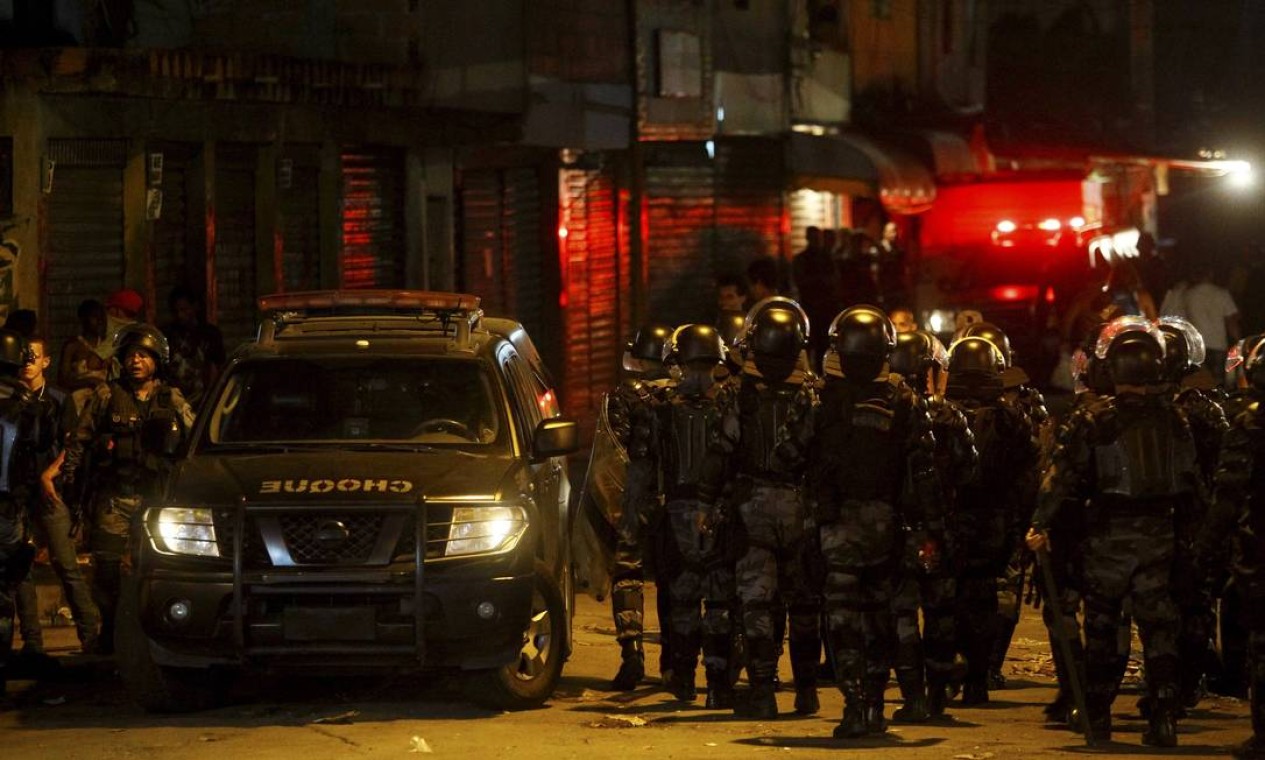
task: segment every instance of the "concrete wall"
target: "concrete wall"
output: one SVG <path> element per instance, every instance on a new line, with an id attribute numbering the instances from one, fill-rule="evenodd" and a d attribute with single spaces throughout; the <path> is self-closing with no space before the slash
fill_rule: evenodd
<path id="1" fill-rule="evenodd" d="M 871 0 L 850 2 L 847 22 L 852 65 L 852 84 L 854 92 L 861 93 L 872 88 L 890 89 L 897 84 L 906 92 L 916 93 L 918 85 L 918 43 L 917 0 L 889 0 L 885 4 L 890 11 L 884 18 L 874 14 L 876 4 Z"/>
<path id="2" fill-rule="evenodd" d="M 39 226 L 41 195 L 42 114 L 37 97 L 27 88 L 6 84 L 4 96 L 4 107 L 0 109 L 0 133 L 13 137 L 13 195 L 14 217 L 0 222 L 0 296 L 0 312 L 6 315 L 11 310 L 19 308 L 39 308 Z"/>

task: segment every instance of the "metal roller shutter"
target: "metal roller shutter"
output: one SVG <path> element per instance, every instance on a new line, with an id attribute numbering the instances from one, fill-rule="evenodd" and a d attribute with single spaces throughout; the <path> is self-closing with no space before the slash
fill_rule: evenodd
<path id="1" fill-rule="evenodd" d="M 341 281 L 344 288 L 399 288 L 405 285 L 406 262 L 404 222 L 404 192 L 405 188 L 403 155 L 401 151 L 356 149 L 344 151 L 342 155 L 342 250 Z"/>
<path id="2" fill-rule="evenodd" d="M 217 293 L 217 324 L 223 335 L 225 346 L 230 351 L 240 343 L 253 337 L 256 327 L 256 263 L 255 198 L 257 155 L 254 146 L 220 145 L 217 149 L 215 172 L 216 215 L 215 252 L 215 273 Z"/>
<path id="3" fill-rule="evenodd" d="M 290 161 L 289 186 L 279 188 L 282 222 L 283 247 L 282 260 L 284 290 L 289 291 L 313 290 L 320 288 L 320 178 L 319 155 L 315 149 L 307 152 L 295 152 L 285 158 Z"/>
<path id="4" fill-rule="evenodd" d="M 782 189 L 782 155 L 777 141 L 746 139 L 718 142 L 716 150 L 714 189 L 716 196 L 715 205 L 713 247 L 713 268 L 716 273 L 743 273 L 751 260 L 763 256 L 779 256 L 782 251 L 783 194 Z"/>
<path id="5" fill-rule="evenodd" d="M 535 168 L 464 170 L 461 180 L 461 259 L 462 289 L 482 297 L 483 310 L 490 315 L 511 317 L 524 324 L 529 334 L 540 335 L 547 302 L 544 287 L 545 264 L 543 254 L 539 172 Z"/>
<path id="6" fill-rule="evenodd" d="M 618 381 L 618 366 L 627 323 L 628 283 L 628 255 L 619 237 L 620 194 L 613 176 L 600 170 L 564 169 L 561 177 L 562 195 L 563 260 L 565 265 L 564 282 L 566 289 L 564 402 L 568 414 L 580 422 L 585 441 L 590 437 L 601 398 Z"/>
<path id="7" fill-rule="evenodd" d="M 128 153 L 125 140 L 49 140 L 49 157 L 55 164 L 53 187 L 47 204 L 48 246 L 46 257 L 46 331 L 52 340 L 53 351 L 59 351 L 62 343 L 78 334 L 77 307 L 82 300 L 92 298 L 102 301 L 124 283 L 124 243 L 123 170 Z"/>
<path id="8" fill-rule="evenodd" d="M 713 167 L 702 145 L 695 143 L 659 145 L 647 150 L 645 174 L 645 203 L 648 220 L 647 252 L 649 304 L 648 319 L 676 324 L 706 320 L 715 310 L 711 243 L 714 215 Z"/>

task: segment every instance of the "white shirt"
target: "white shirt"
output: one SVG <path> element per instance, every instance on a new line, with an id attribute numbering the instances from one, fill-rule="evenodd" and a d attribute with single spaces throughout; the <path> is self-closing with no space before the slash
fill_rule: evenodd
<path id="1" fill-rule="evenodd" d="M 1180 283 L 1167 293 L 1160 310 L 1162 316 L 1180 316 L 1189 320 L 1201 332 L 1208 350 L 1228 351 L 1228 339 L 1225 320 L 1239 312 L 1228 290 L 1211 283 L 1205 282 L 1192 285 Z"/>

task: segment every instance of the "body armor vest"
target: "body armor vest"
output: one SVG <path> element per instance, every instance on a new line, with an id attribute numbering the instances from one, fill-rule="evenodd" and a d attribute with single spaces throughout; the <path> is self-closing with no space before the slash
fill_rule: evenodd
<path id="1" fill-rule="evenodd" d="M 669 497 L 694 494 L 702 478 L 704 461 L 720 422 L 719 410 L 714 400 L 706 397 L 694 398 L 675 396 L 665 407 L 665 449 L 662 453 L 663 485 L 665 494 Z"/>
<path id="2" fill-rule="evenodd" d="M 846 499 L 861 501 L 875 500 L 895 504 L 899 498 L 905 463 L 902 457 L 902 445 L 907 432 L 895 385 L 885 382 L 866 385 L 859 395 L 854 395 L 842 405 L 823 403 L 823 413 L 828 414 L 842 414 L 838 441 L 827 441 L 822 444 L 835 447 L 832 453 L 836 466 L 834 477 Z"/>
<path id="3" fill-rule="evenodd" d="M 749 379 L 744 379 L 739 393 L 738 404 L 742 434 L 738 463 L 738 473 L 742 475 L 781 480 L 794 478 L 797 463 L 784 461 L 777 451 L 788 435 L 787 423 L 792 414 L 799 390 L 797 386 L 784 383 L 761 386 Z"/>
<path id="4" fill-rule="evenodd" d="M 22 471 L 22 457 L 29 453 L 24 451 L 30 445 L 30 397 L 26 390 L 15 381 L 0 380 L 0 494 L 9 494 L 22 484 L 28 474 Z"/>
<path id="5" fill-rule="evenodd" d="M 153 433 L 161 429 L 177 437 L 183 432 L 177 411 L 173 406 L 171 388 L 162 384 L 155 390 L 148 402 L 138 402 L 132 392 L 119 384 L 111 384 L 105 422 L 100 431 L 98 445 L 103 454 L 102 461 L 104 465 L 113 465 L 115 476 L 122 480 L 135 479 L 158 472 L 162 468 L 163 451 L 148 450 L 147 438 L 152 442 L 156 437 Z"/>
<path id="6" fill-rule="evenodd" d="M 1197 474 L 1197 460 L 1193 439 L 1175 426 L 1173 412 L 1156 408 L 1138 410 L 1121 410 L 1118 426 L 1112 439 L 1094 447 L 1098 493 L 1136 499 L 1159 498 L 1189 493 L 1191 480 Z"/>

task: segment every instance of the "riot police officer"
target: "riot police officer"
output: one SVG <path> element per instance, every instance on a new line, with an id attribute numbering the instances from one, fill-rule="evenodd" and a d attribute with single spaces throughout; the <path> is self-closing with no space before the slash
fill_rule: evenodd
<path id="1" fill-rule="evenodd" d="M 167 340 L 158 329 L 146 324 L 133 324 L 122 329 L 115 338 L 115 355 L 121 365 L 122 376 L 116 381 L 99 385 L 93 391 L 69 440 L 62 472 L 65 490 L 73 490 L 78 478 L 94 477 L 94 497 L 88 521 L 93 562 L 93 593 L 101 615 L 100 645 L 104 654 L 112 651 L 114 618 L 120 589 L 122 559 L 128 550 L 132 518 L 143 508 L 145 501 L 158 497 L 170 458 L 193 425 L 194 413 L 179 391 L 161 379 L 161 373 L 170 358 Z M 92 447 L 95 473 L 83 472 L 84 455 Z"/>
<path id="2" fill-rule="evenodd" d="M 1216 621 L 1211 588 L 1195 571 L 1193 564 L 1193 540 L 1207 516 L 1201 499 L 1187 497 L 1176 506 L 1177 556 L 1172 592 L 1181 616 L 1179 647 L 1181 670 L 1181 700 L 1184 708 L 1194 708 L 1200 700 L 1203 679 L 1214 656 L 1212 649 Z M 1203 367 L 1205 348 L 1202 336 L 1194 325 L 1181 317 L 1165 316 L 1156 325 L 1165 338 L 1165 379 L 1173 389 L 1175 406 L 1182 411 L 1190 425 L 1206 487 L 1211 488 L 1223 437 L 1229 425 L 1220 406 L 1210 373 Z"/>
<path id="3" fill-rule="evenodd" d="M 897 638 L 895 669 L 904 704 L 892 714 L 900 722 L 918 722 L 944 714 L 957 645 L 956 636 L 957 559 L 960 548 L 950 530 L 946 530 L 939 567 L 928 572 L 919 556 L 924 548 L 906 536 L 900 579 L 893 600 Z M 891 370 L 900 375 L 926 402 L 936 443 L 935 459 L 944 497 L 943 514 L 950 525 L 956 512 L 956 488 L 974 479 L 979 458 L 966 416 L 956 405 L 941 395 L 948 368 L 948 352 L 934 335 L 921 331 L 897 334 L 897 344 L 891 359 Z M 919 632 L 919 609 L 924 620 L 924 631 Z"/>
<path id="4" fill-rule="evenodd" d="M 959 405 L 967 416 L 980 457 L 979 476 L 960 487 L 952 531 L 964 547 L 960 560 L 961 574 L 958 585 L 958 634 L 968 667 L 962 694 L 963 705 L 982 704 L 989 700 L 988 675 L 998 630 L 998 577 L 1003 575 L 1021 538 L 1026 515 L 1024 507 L 1026 479 L 1038 460 L 1037 443 L 1028 416 L 1005 395 L 1003 355 L 995 345 L 982 337 L 964 337 L 951 347 L 947 397 Z"/>
<path id="5" fill-rule="evenodd" d="M 708 687 L 708 707 L 725 709 L 733 705 L 730 669 L 732 630 L 730 615 L 734 597 L 732 562 L 726 526 L 717 519 L 714 503 L 706 499 L 706 463 L 708 448 L 718 437 L 726 386 L 716 384 L 714 374 L 724 355 L 724 345 L 715 327 L 695 323 L 677 328 L 664 346 L 664 362 L 678 374 L 678 381 L 654 407 L 650 449 L 657 453 L 657 482 L 661 485 L 666 524 L 661 556 L 657 557 L 670 600 L 671 673 L 669 687 L 676 698 L 686 702 L 696 699 L 695 675 L 698 653 L 702 649 Z M 642 453 L 635 449 L 629 452 L 634 461 Z"/>
<path id="6" fill-rule="evenodd" d="M 655 463 L 651 446 L 653 405 L 659 401 L 669 381 L 663 362 L 664 346 L 673 330 L 664 324 L 651 324 L 640 329 L 626 349 L 622 364 L 625 380 L 605 398 L 591 466 L 596 470 L 625 464 L 623 494 L 606 493 L 597 488 L 585 489 L 595 499 L 585 506 L 602 514 L 589 516 L 606 521 L 613 530 L 615 543 L 612 565 L 612 607 L 617 639 L 621 648 L 621 667 L 612 681 L 612 689 L 623 691 L 633 690 L 646 674 L 643 645 L 645 554 L 652 520 L 658 511 Z M 666 641 L 666 594 L 660 594 L 660 625 Z M 590 473 L 589 483 L 595 483 L 594 473 Z"/>
<path id="7" fill-rule="evenodd" d="M 34 554 L 27 530 L 28 517 L 24 508 L 30 504 L 37 474 L 26 467 L 30 460 L 27 444 L 31 433 L 31 420 L 35 399 L 18 379 L 18 372 L 28 359 L 28 346 L 20 334 L 10 330 L 0 330 L 0 699 L 3 699 L 14 632 L 17 586 L 29 573 Z"/>
<path id="8" fill-rule="evenodd" d="M 836 681 L 845 698 L 843 717 L 834 734 L 838 739 L 885 733 L 884 691 L 892 661 L 891 647 L 895 639 L 891 605 L 906 530 L 915 544 L 925 546 L 924 562 L 934 568 L 943 527 L 940 511 L 943 504 L 935 468 L 935 443 L 925 405 L 900 377 L 890 373 L 889 360 L 897 342 L 894 327 L 882 311 L 872 306 L 854 306 L 837 315 L 830 330 L 830 347 L 824 360 L 825 376 L 809 456 L 808 476 L 826 571 L 823 601 L 836 668 Z"/>
<path id="9" fill-rule="evenodd" d="M 1228 538 L 1231 546 L 1230 566 L 1235 577 L 1234 587 L 1240 598 L 1239 605 L 1248 628 L 1249 672 L 1253 736 L 1234 750 L 1234 756 L 1241 758 L 1265 758 L 1265 351 L 1259 341 L 1248 355 L 1243 368 L 1251 387 L 1243 395 L 1244 402 L 1225 437 L 1221 459 L 1215 477 L 1215 500 L 1204 528 L 1198 537 L 1196 548 L 1199 567 L 1217 570 Z"/>
<path id="10" fill-rule="evenodd" d="M 1173 511 L 1179 501 L 1198 491 L 1199 477 L 1195 447 L 1189 425 L 1167 395 L 1156 391 L 1163 379 L 1164 346 L 1157 329 L 1133 329 L 1112 325 L 1099 338 L 1107 343 L 1105 358 L 1117 395 L 1075 412 L 1055 443 L 1028 538 L 1029 547 L 1039 551 L 1046 543 L 1045 529 L 1086 479 L 1092 483 L 1083 550 L 1087 683 L 1086 695 L 1091 729 L 1098 738 L 1109 739 L 1118 659 L 1117 639 L 1123 604 L 1128 599 L 1142 635 L 1151 710 L 1143 742 L 1151 746 L 1175 747 L 1178 691 L 1177 652 L 1178 614 L 1169 589 L 1175 545 Z"/>
<path id="11" fill-rule="evenodd" d="M 1002 667 L 1021 614 L 1024 583 L 1031 564 L 1031 556 L 1021 541 L 1017 541 L 1012 556 L 1002 576 L 998 577 L 998 611 L 992 652 L 990 656 L 988 679 L 989 689 L 1000 689 L 1006 685 Z M 1004 367 L 1002 375 L 1003 393 L 1008 403 L 1023 414 L 1034 440 L 1039 440 L 1042 428 L 1050 417 L 1043 396 L 1030 382 L 1029 376 L 1014 360 L 1014 355 L 1008 335 L 1000 328 L 991 322 L 982 322 L 969 326 L 963 333 L 964 337 L 981 337 L 996 346 L 1002 357 Z M 1036 468 L 1029 468 L 1017 493 L 1020 525 L 1026 526 L 1034 509 L 1039 478 Z"/>
<path id="12" fill-rule="evenodd" d="M 748 707 L 751 717 L 767 719 L 777 717 L 774 688 L 780 640 L 776 619 L 786 615 L 776 602 L 784 600 L 790 619 L 789 643 L 796 690 L 795 712 L 805 715 L 815 713 L 819 706 L 816 689 L 817 667 L 820 659 L 819 600 L 808 579 L 804 560 L 806 511 L 801 486 L 815 394 L 805 355 L 809 336 L 808 318 L 796 302 L 784 297 L 769 297 L 751 308 L 741 340 L 745 362 L 724 410 L 721 433 L 710 457 L 708 499 L 718 498 L 723 482 L 733 481 L 731 498 L 742 526 L 746 547 L 735 567 L 738 596 L 741 604 L 751 696 Z"/>

